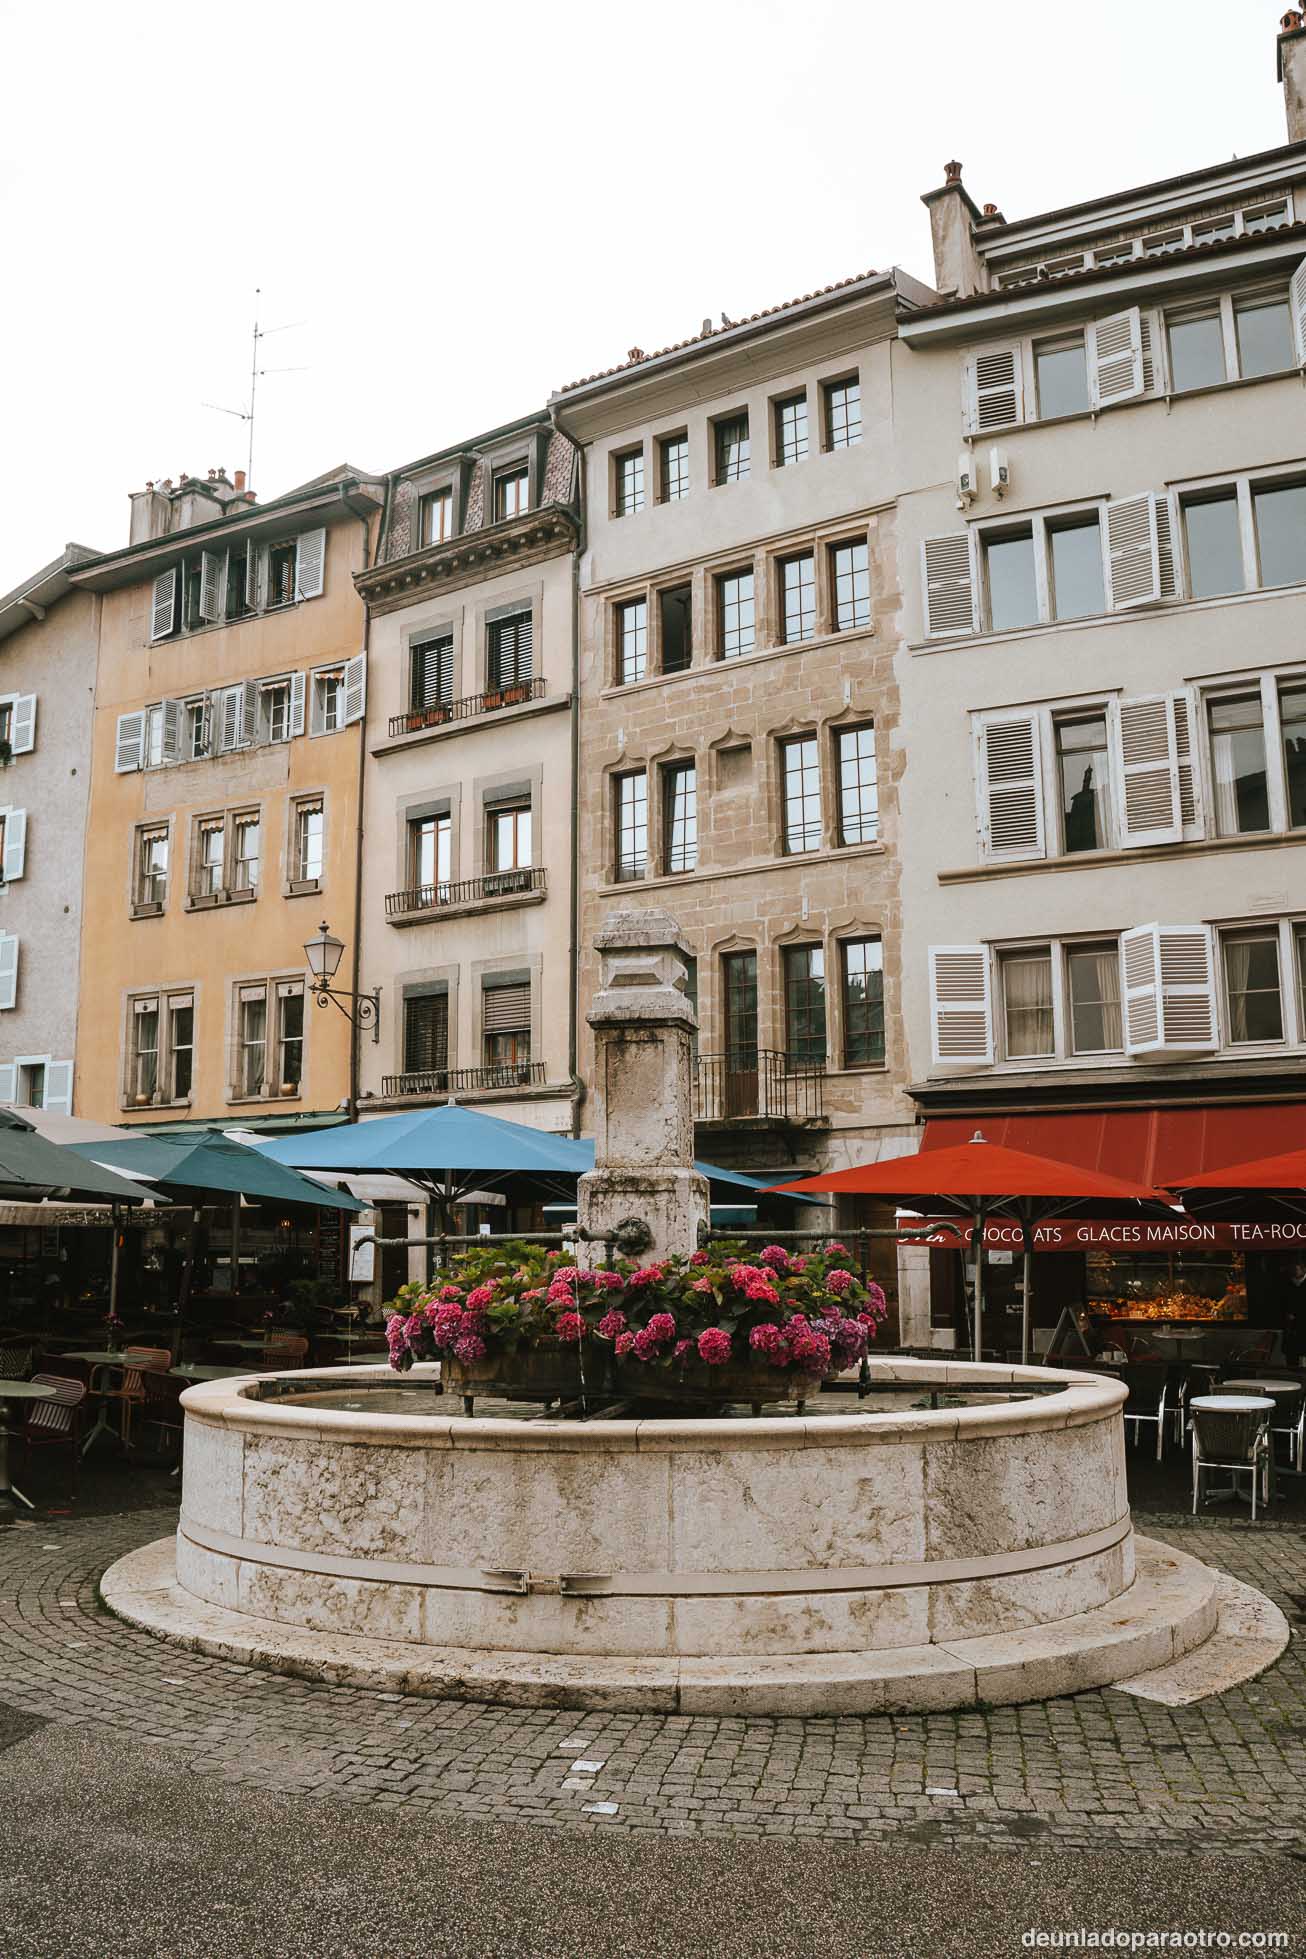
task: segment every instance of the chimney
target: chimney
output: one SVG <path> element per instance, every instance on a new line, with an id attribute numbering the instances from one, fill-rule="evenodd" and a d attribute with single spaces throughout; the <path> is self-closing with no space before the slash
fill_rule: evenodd
<path id="1" fill-rule="evenodd" d="M 246 477 L 246 471 L 237 469 L 234 474 L 234 488 L 238 494 L 243 493 L 245 489 Z"/>
<path id="2" fill-rule="evenodd" d="M 1288 142 L 1292 144 L 1306 142 L 1306 14 L 1294 8 L 1282 15 L 1277 45 L 1277 73 L 1283 88 Z"/>
<path id="3" fill-rule="evenodd" d="M 987 287 L 987 273 L 974 246 L 973 228 L 982 216 L 962 184 L 962 164 L 954 160 L 944 165 L 945 184 L 921 198 L 930 215 L 936 289 L 947 296 L 966 297 Z"/>
<path id="4" fill-rule="evenodd" d="M 170 499 L 167 493 L 169 484 L 149 482 L 142 491 L 130 493 L 131 516 L 130 520 L 129 543 L 135 545 L 167 534 L 170 526 Z"/>

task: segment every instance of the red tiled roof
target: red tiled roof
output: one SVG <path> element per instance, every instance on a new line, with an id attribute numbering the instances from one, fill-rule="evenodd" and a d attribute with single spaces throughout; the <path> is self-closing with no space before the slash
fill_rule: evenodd
<path id="1" fill-rule="evenodd" d="M 714 327 L 652 352 L 642 352 L 636 357 L 565 384 L 555 391 L 555 395 L 563 395 L 574 389 L 633 370 L 650 362 L 695 346 L 704 344 L 725 334 L 783 313 L 793 308 L 844 290 L 880 275 L 871 269 L 759 311 L 723 326 Z"/>

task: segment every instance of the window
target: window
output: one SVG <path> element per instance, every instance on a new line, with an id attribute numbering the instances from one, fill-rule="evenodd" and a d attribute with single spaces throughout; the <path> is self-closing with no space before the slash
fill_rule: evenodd
<path id="1" fill-rule="evenodd" d="M 1290 221 L 1286 200 L 1279 201 L 1253 210 L 1246 210 L 1243 214 L 1243 230 L 1247 233 L 1260 233 L 1276 228 Z"/>
<path id="2" fill-rule="evenodd" d="M 451 486 L 441 488 L 422 496 L 420 500 L 420 542 L 423 547 L 440 544 L 453 537 L 453 495 Z"/>
<path id="3" fill-rule="evenodd" d="M 1286 786 L 1287 820 L 1290 828 L 1306 827 L 1306 686 L 1284 687 L 1280 694 L 1279 705 Z"/>
<path id="4" fill-rule="evenodd" d="M 533 626 L 532 613 L 523 611 L 490 622 L 488 634 L 487 685 L 491 692 L 522 687 L 529 684 L 532 672 Z"/>
<path id="5" fill-rule="evenodd" d="M 757 955 L 753 950 L 722 955 L 722 963 L 725 1040 L 728 1071 L 756 1071 L 758 1052 L 758 1002 Z"/>
<path id="6" fill-rule="evenodd" d="M 277 1026 L 276 1031 L 277 1063 L 276 1080 L 281 1094 L 299 1093 L 303 1071 L 304 995 L 302 982 L 277 982 Z"/>
<path id="7" fill-rule="evenodd" d="M 1057 772 L 1061 806 L 1062 848 L 1068 854 L 1108 848 L 1110 840 L 1110 770 L 1107 720 L 1105 714 L 1093 714 L 1056 720 L 1055 726 Z"/>
<path id="8" fill-rule="evenodd" d="M 1087 357 L 1084 336 L 1080 334 L 1034 344 L 1034 360 L 1038 415 L 1043 419 L 1085 412 L 1091 407 Z"/>
<path id="9" fill-rule="evenodd" d="M 664 674 L 687 670 L 692 662 L 692 587 L 686 585 L 661 591 L 658 596 L 661 649 L 661 669 Z"/>
<path id="10" fill-rule="evenodd" d="M 774 407 L 775 441 L 776 466 L 787 466 L 805 458 L 808 453 L 808 417 L 806 393 L 802 392 L 775 402 Z"/>
<path id="11" fill-rule="evenodd" d="M 639 513 L 645 506 L 644 456 L 642 447 L 614 456 L 614 514 L 619 517 Z"/>
<path id="12" fill-rule="evenodd" d="M 823 393 L 826 446 L 831 450 L 846 448 L 860 442 L 862 434 L 862 421 L 859 378 L 852 377 L 823 383 Z"/>
<path id="13" fill-rule="evenodd" d="M 868 547 L 863 539 L 830 547 L 830 564 L 834 603 L 834 629 L 839 632 L 867 627 L 871 619 Z"/>
<path id="14" fill-rule="evenodd" d="M 516 975 L 497 975 L 485 979 L 482 995 L 482 1020 L 485 1064 L 489 1067 L 524 1072 L 531 1061 L 531 991 L 529 981 Z"/>
<path id="15" fill-rule="evenodd" d="M 18 1101 L 21 1106 L 37 1109 L 45 1107 L 46 1083 L 46 1068 L 44 1062 L 29 1062 L 18 1065 Z"/>
<path id="16" fill-rule="evenodd" d="M 882 1065 L 885 1059 L 885 1038 L 882 942 L 877 936 L 841 942 L 840 946 L 844 1067 Z"/>
<path id="17" fill-rule="evenodd" d="M 1252 499 L 1261 587 L 1272 587 L 1306 580 L 1306 484 L 1253 486 Z"/>
<path id="18" fill-rule="evenodd" d="M 233 891 L 256 891 L 259 879 L 260 845 L 261 824 L 258 815 L 238 816 L 233 820 L 234 850 L 234 868 Z"/>
<path id="19" fill-rule="evenodd" d="M 1073 1054 L 1120 1052 L 1122 1046 L 1119 951 L 1115 941 L 1097 945 L 1077 945 L 1067 948 L 1066 964 L 1070 1014 L 1070 1043 Z"/>
<path id="20" fill-rule="evenodd" d="M 878 795 L 874 729 L 870 726 L 840 730 L 835 735 L 839 791 L 839 843 L 844 846 L 872 843 L 878 839 Z"/>
<path id="21" fill-rule="evenodd" d="M 492 505 L 494 522 L 499 522 L 524 513 L 529 507 L 529 470 L 527 464 L 523 463 L 494 473 Z"/>
<path id="22" fill-rule="evenodd" d="M 432 891 L 438 897 L 443 896 L 451 879 L 452 859 L 452 823 L 447 813 L 413 818 L 408 823 L 409 879 L 413 886 Z"/>
<path id="23" fill-rule="evenodd" d="M 256 895 L 259 879 L 261 844 L 261 827 L 259 811 L 242 811 L 198 819 L 192 840 L 190 900 L 203 902 L 237 894 Z"/>
<path id="24" fill-rule="evenodd" d="M 820 849 L 821 840 L 820 772 L 818 743 L 816 735 L 809 735 L 781 742 L 783 813 L 783 849 L 785 854 L 799 854 Z"/>
<path id="25" fill-rule="evenodd" d="M 696 770 L 694 763 L 679 763 L 663 769 L 664 870 L 668 875 L 696 870 L 698 856 Z"/>
<path id="26" fill-rule="evenodd" d="M 200 759 L 208 754 L 211 740 L 211 709 L 207 697 L 202 697 L 198 700 L 185 703 L 185 756 L 187 760 Z"/>
<path id="27" fill-rule="evenodd" d="M 1221 935 L 1228 1021 L 1228 1038 L 1231 1045 L 1281 1041 L 1285 1033 L 1280 978 L 1278 930 Z"/>
<path id="28" fill-rule="evenodd" d="M 314 675 L 314 733 L 327 734 L 339 731 L 344 724 L 345 706 L 345 672 L 341 667 L 320 671 Z"/>
<path id="29" fill-rule="evenodd" d="M 288 740 L 290 733 L 290 684 L 287 680 L 261 684 L 259 705 L 260 732 L 267 743 L 276 743 Z"/>
<path id="30" fill-rule="evenodd" d="M 742 480 L 750 474 L 750 450 L 748 417 L 746 413 L 720 420 L 713 424 L 715 465 L 715 481 L 718 485 Z"/>
<path id="31" fill-rule="evenodd" d="M 488 855 L 492 872 L 501 872 L 529 868 L 532 863 L 532 814 L 529 802 L 492 809 L 488 815 Z"/>
<path id="32" fill-rule="evenodd" d="M 1060 620 L 1099 615 L 1106 611 L 1106 600 L 1100 522 L 1095 511 L 1091 516 L 1049 522 L 1047 529 L 1051 576 L 1053 617 Z"/>
<path id="33" fill-rule="evenodd" d="M 1230 836 L 1269 829 L 1265 735 L 1260 692 L 1210 702 L 1208 708 L 1217 835 Z"/>
<path id="34" fill-rule="evenodd" d="M 723 575 L 718 580 L 718 608 L 721 634 L 720 655 L 725 660 L 753 652 L 755 640 L 754 573 L 749 569 Z"/>
<path id="35" fill-rule="evenodd" d="M 1174 392 L 1181 392 L 1222 382 L 1227 378 L 1222 324 L 1219 309 L 1167 320 L 1171 385 Z"/>
<path id="36" fill-rule="evenodd" d="M 13 722 L 13 703 L 11 699 L 0 703 L 0 744 L 9 744 L 12 748 Z"/>
<path id="37" fill-rule="evenodd" d="M 184 1101 L 190 1097 L 193 1080 L 194 1045 L 194 1009 L 192 996 L 171 996 L 168 1001 L 168 1036 L 169 1094 L 172 1101 Z"/>
<path id="38" fill-rule="evenodd" d="M 783 953 L 786 1059 L 789 1064 L 824 1065 L 827 1055 L 825 975 L 825 954 L 821 946 L 786 947 Z"/>
<path id="39" fill-rule="evenodd" d="M 618 882 L 641 878 L 646 874 L 648 840 L 647 776 L 643 770 L 617 776 L 615 785 L 617 850 L 616 863 L 616 878 Z"/>
<path id="40" fill-rule="evenodd" d="M 1295 366 L 1295 356 L 1290 305 L 1285 293 L 1235 303 L 1234 311 L 1240 375 L 1246 379 L 1289 370 Z"/>
<path id="41" fill-rule="evenodd" d="M 1005 1054 L 1009 1059 L 1045 1057 L 1055 1054 L 1051 949 L 1045 946 L 1000 954 L 999 967 L 1001 982 Z"/>
<path id="42" fill-rule="evenodd" d="M 158 998 L 138 999 L 133 1002 L 130 1038 L 128 1096 L 138 1102 L 153 1100 L 158 1087 L 159 1069 L 160 1010 Z"/>
<path id="43" fill-rule="evenodd" d="M 982 541 L 991 630 L 995 632 L 1023 627 L 1038 622 L 1039 612 L 1032 529 L 1028 528 L 1007 534 L 987 534 Z"/>
<path id="44" fill-rule="evenodd" d="M 1298 996 L 1298 1028 L 1301 1035 L 1306 1039 L 1306 926 L 1299 925 L 1295 928 L 1294 935 L 1297 972 Z"/>
<path id="45" fill-rule="evenodd" d="M 645 679 L 647 663 L 647 601 L 642 598 L 623 603 L 617 607 L 618 684 L 628 684 Z"/>
<path id="46" fill-rule="evenodd" d="M 1244 590 L 1244 576 L 1237 493 L 1230 489 L 1216 494 L 1183 499 L 1182 505 L 1188 564 L 1189 585 L 1192 597 L 1199 598 Z"/>
<path id="47" fill-rule="evenodd" d="M 452 633 L 447 633 L 413 643 L 410 650 L 410 705 L 415 711 L 450 705 L 453 689 L 453 661 L 454 645 Z"/>
<path id="48" fill-rule="evenodd" d="M 144 767 L 149 768 L 161 766 L 164 758 L 164 707 L 156 704 L 145 711 L 144 724 Z"/>
<path id="49" fill-rule="evenodd" d="M 808 640 L 814 636 L 816 608 L 815 593 L 815 556 L 809 552 L 780 561 L 779 569 L 781 592 L 782 640 L 787 644 Z"/>
<path id="50" fill-rule="evenodd" d="M 135 902 L 138 907 L 162 910 L 166 904 L 168 877 L 169 833 L 165 825 L 140 829 L 137 833 L 137 866 Z"/>
<path id="51" fill-rule="evenodd" d="M 293 603 L 295 597 L 297 548 L 294 539 L 284 543 L 274 544 L 268 547 L 266 557 L 265 592 L 265 606 L 271 609 Z"/>
<path id="52" fill-rule="evenodd" d="M 404 1002 L 403 1068 L 406 1074 L 442 1073 L 447 1070 L 449 1055 L 448 1028 L 448 991 L 428 994 L 406 995 Z"/>
<path id="53" fill-rule="evenodd" d="M 324 870 L 324 811 L 321 801 L 306 801 L 295 804 L 292 876 L 295 882 L 321 884 Z"/>
<path id="54" fill-rule="evenodd" d="M 660 493 L 662 501 L 681 500 L 689 495 L 689 454 L 688 439 L 684 432 L 661 438 L 658 445 Z"/>
<path id="55" fill-rule="evenodd" d="M 224 615 L 228 623 L 252 613 L 254 608 L 252 603 L 251 558 L 257 559 L 257 546 L 231 547 L 227 555 L 224 601 Z"/>
<path id="56" fill-rule="evenodd" d="M 215 897 L 221 893 L 224 883 L 225 840 L 226 828 L 225 818 L 202 820 L 198 828 L 195 873 L 193 881 L 193 895 L 201 897 Z"/>
<path id="57" fill-rule="evenodd" d="M 236 1092 L 239 1097 L 259 1097 L 264 1091 L 267 1039 L 267 1005 L 266 986 L 262 984 L 256 987 L 240 987 L 237 1014 L 237 1067 Z"/>

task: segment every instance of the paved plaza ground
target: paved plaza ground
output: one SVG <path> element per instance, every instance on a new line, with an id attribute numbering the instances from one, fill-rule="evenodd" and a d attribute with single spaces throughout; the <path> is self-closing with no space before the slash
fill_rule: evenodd
<path id="1" fill-rule="evenodd" d="M 1295 1491 L 1264 1526 L 1224 1512 L 1187 1521 L 1179 1465 L 1158 1472 L 1131 1452 L 1138 1525 L 1266 1591 L 1290 1617 L 1293 1643 L 1269 1672 L 1229 1693 L 1174 1710 L 1111 1689 L 1013 1709 L 810 1721 L 552 1713 L 422 1700 L 296 1681 L 181 1652 L 111 1618 L 97 1602 L 98 1574 L 123 1551 L 172 1530 L 177 1486 L 158 1470 L 96 1463 L 73 1504 L 50 1488 L 34 1519 L 0 1533 L 0 1802 L 5 1819 L 0 1956 L 142 1956 L 496 1954 L 1018 1954 L 1027 1930 L 1285 1931 L 1306 1948 L 1306 1500 Z"/>

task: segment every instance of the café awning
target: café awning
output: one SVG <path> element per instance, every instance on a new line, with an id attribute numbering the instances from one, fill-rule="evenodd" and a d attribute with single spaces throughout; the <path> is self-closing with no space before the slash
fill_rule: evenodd
<path id="1" fill-rule="evenodd" d="M 1177 1179 L 1260 1156 L 1306 1147 L 1306 1102 L 1296 1103 L 1120 1109 L 983 1116 L 983 1134 L 993 1143 L 1158 1188 L 1173 1190 Z M 976 1126 L 974 1116 L 929 1116 L 921 1148 L 929 1151 L 965 1143 Z"/>

